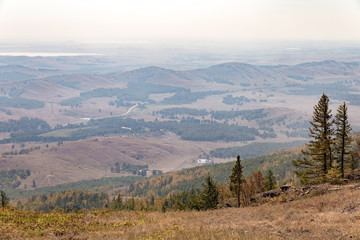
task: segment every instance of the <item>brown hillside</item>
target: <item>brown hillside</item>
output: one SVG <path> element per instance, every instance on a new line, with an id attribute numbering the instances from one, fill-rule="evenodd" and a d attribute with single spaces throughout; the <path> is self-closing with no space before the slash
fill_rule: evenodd
<path id="1" fill-rule="evenodd" d="M 194 162 L 203 150 L 208 151 L 210 147 L 215 147 L 211 144 L 203 143 L 194 144 L 190 142 L 182 141 L 172 134 L 164 134 L 166 135 L 155 137 L 133 137 L 129 136 L 119 137 L 102 137 L 78 141 L 66 142 L 59 146 L 55 143 L 50 143 L 48 149 L 45 144 L 27 144 L 24 148 L 29 148 L 32 146 L 40 146 L 42 149 L 34 151 L 27 155 L 21 155 L 1 156 L 0 167 L 3 169 L 11 169 L 15 168 L 26 169 L 30 169 L 33 174 L 22 183 L 22 187 L 26 184 L 31 187 L 33 179 L 36 181 L 38 187 L 43 186 L 52 185 L 88 179 L 121 176 L 120 174 L 110 172 L 110 168 L 117 162 L 124 163 L 139 164 L 143 165 L 148 164 L 150 169 L 159 169 L 164 172 L 183 168 L 184 167 L 194 166 Z M 1 150 L 3 152 L 10 151 L 11 145 L 2 145 Z M 21 149 L 17 144 L 15 150 Z M 51 181 L 45 180 L 48 175 Z"/>

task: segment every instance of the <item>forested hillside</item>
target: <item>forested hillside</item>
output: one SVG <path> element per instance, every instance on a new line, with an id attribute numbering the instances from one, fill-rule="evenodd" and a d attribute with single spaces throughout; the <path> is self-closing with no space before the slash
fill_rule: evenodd
<path id="1" fill-rule="evenodd" d="M 39 128 L 34 130 L 29 128 L 19 133 L 13 132 L 10 137 L 0 140 L 0 143 L 35 141 L 51 142 L 64 141 L 69 141 L 89 138 L 95 136 L 104 136 L 112 134 L 132 134 L 157 133 L 163 130 L 173 132 L 180 136 L 182 140 L 199 141 L 242 141 L 255 140 L 256 135 L 263 138 L 271 138 L 276 137 L 276 133 L 263 131 L 265 132 L 261 133 L 255 128 L 251 128 L 246 126 L 231 125 L 214 121 L 206 120 L 202 121 L 194 118 L 188 118 L 177 121 L 155 121 L 153 122 L 128 118 L 117 117 L 94 120 L 90 120 L 87 125 L 82 124 L 78 125 L 69 124 L 66 126 L 59 125 L 52 130 L 48 128 L 43 130 Z M 9 126 L 13 123 L 10 121 L 7 123 L 3 123 L 4 126 Z M 20 121 L 18 124 L 22 124 Z"/>
<path id="2" fill-rule="evenodd" d="M 149 179 L 142 180 L 130 185 L 127 194 L 134 196 L 146 196 L 149 192 L 161 196 L 165 196 L 172 192 L 177 192 L 194 189 L 199 189 L 204 181 L 206 176 L 209 174 L 214 180 L 216 182 L 223 184 L 227 184 L 234 164 L 232 160 L 231 162 L 217 164 L 198 167 L 186 169 L 153 177 Z M 247 177 L 256 171 L 267 172 L 268 170 L 272 170 L 276 176 L 278 180 L 285 180 L 291 178 L 293 175 L 293 168 L 292 161 L 301 158 L 302 156 L 299 148 L 278 153 L 274 153 L 264 156 L 254 158 L 246 159 L 242 161 L 245 178 Z"/>

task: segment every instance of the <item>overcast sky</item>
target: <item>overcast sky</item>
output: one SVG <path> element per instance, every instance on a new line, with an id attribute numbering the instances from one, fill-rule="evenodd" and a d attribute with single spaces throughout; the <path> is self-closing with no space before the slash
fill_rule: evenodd
<path id="1" fill-rule="evenodd" d="M 360 0 L 209 0 L 74 0 L 0 0 L 0 42 L 21 42 L 34 41 L 45 42 L 49 41 L 110 42 L 200 42 L 271 41 L 306 40 L 360 41 Z"/>

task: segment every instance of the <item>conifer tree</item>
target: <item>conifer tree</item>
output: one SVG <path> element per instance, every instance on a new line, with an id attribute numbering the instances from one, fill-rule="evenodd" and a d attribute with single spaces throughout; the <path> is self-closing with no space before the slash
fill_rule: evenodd
<path id="1" fill-rule="evenodd" d="M 237 160 L 232 170 L 232 173 L 230 177 L 230 191 L 236 196 L 237 200 L 237 206 L 240 207 L 240 203 L 242 188 L 243 183 L 244 185 L 245 180 L 243 176 L 243 167 L 241 164 L 240 154 L 237 156 Z"/>
<path id="2" fill-rule="evenodd" d="M 4 191 L 1 191 L 0 194 L 1 201 L 1 205 L 3 208 L 7 206 L 10 199 L 9 199 Z"/>
<path id="3" fill-rule="evenodd" d="M 201 201 L 203 204 L 202 209 L 206 210 L 211 209 L 216 209 L 219 203 L 219 192 L 215 184 L 209 174 L 206 178 L 205 182 L 206 183 L 202 185 L 203 189 L 201 193 L 201 197 L 202 201 Z"/>
<path id="4" fill-rule="evenodd" d="M 337 111 L 335 118 L 336 129 L 335 133 L 336 137 L 335 148 L 336 157 L 335 155 L 336 160 L 340 167 L 341 177 L 344 178 L 344 173 L 345 167 L 350 167 L 351 161 L 351 146 L 352 138 L 350 134 L 351 130 L 352 130 L 350 125 L 348 121 L 347 106 L 345 102 L 341 105 L 340 105 Z"/>
<path id="5" fill-rule="evenodd" d="M 270 170 L 268 170 L 268 171 L 265 178 L 265 187 L 268 191 L 274 189 L 276 185 L 276 179 L 272 171 Z"/>
<path id="6" fill-rule="evenodd" d="M 332 128 L 333 121 L 332 118 L 331 111 L 328 106 L 329 98 L 323 93 L 317 105 L 314 106 L 313 119 L 310 123 L 311 124 L 309 136 L 312 138 L 307 145 L 307 150 L 303 151 L 304 158 L 293 161 L 294 166 L 298 168 L 294 173 L 300 177 L 300 181 L 304 184 L 325 182 L 327 171 L 333 167 L 332 147 L 333 143 L 332 136 L 334 132 Z"/>

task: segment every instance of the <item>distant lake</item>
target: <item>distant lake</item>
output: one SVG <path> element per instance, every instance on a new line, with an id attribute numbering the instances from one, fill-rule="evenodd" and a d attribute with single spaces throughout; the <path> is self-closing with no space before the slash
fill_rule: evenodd
<path id="1" fill-rule="evenodd" d="M 90 53 L 65 53 L 47 52 L 0 52 L 0 56 L 20 56 L 35 57 L 39 56 L 44 57 L 49 57 L 66 56 L 95 56 L 102 55 L 104 54 Z"/>

